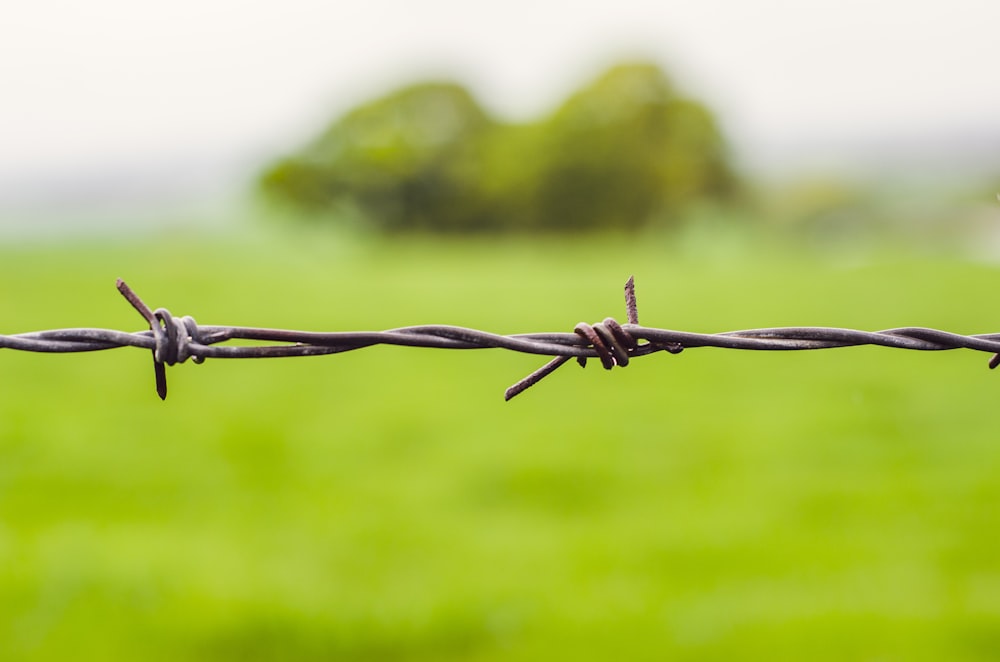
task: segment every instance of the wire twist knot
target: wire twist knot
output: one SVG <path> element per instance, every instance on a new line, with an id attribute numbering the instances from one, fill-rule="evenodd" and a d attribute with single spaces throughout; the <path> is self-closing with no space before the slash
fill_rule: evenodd
<path id="1" fill-rule="evenodd" d="M 609 370 L 616 365 L 623 367 L 627 366 L 629 362 L 629 354 L 638 348 L 638 343 L 615 319 L 608 317 L 602 322 L 592 325 L 582 322 L 576 325 L 574 332 L 592 346 L 601 361 L 603 367 Z M 582 368 L 586 366 L 587 357 L 578 357 L 578 361 Z"/>
<path id="2" fill-rule="evenodd" d="M 201 345 L 199 329 L 195 320 L 189 316 L 174 318 L 166 308 L 158 308 L 153 314 L 156 323 L 150 325 L 155 340 L 154 361 L 170 366 L 184 362 L 190 357 L 194 363 L 201 364 L 205 357 L 198 355 L 191 344 Z"/>

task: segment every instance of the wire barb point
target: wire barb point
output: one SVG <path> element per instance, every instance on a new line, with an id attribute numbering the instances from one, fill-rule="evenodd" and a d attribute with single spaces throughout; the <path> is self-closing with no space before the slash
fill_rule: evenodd
<path id="1" fill-rule="evenodd" d="M 123 296 L 143 317 L 152 327 L 155 323 L 155 317 L 153 312 L 126 283 L 123 279 L 119 278 L 116 281 L 116 287 Z"/>
<path id="2" fill-rule="evenodd" d="M 628 323 L 634 325 L 639 325 L 634 282 L 634 276 L 630 276 L 626 282 L 624 288 Z"/>

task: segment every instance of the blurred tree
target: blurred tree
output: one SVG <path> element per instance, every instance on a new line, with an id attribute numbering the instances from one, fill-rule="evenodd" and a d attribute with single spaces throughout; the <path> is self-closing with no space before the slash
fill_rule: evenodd
<path id="1" fill-rule="evenodd" d="M 635 228 L 657 217 L 676 217 L 694 200 L 729 195 L 734 181 L 726 159 L 723 142 L 710 113 L 704 106 L 676 94 L 661 70 L 656 65 L 639 63 L 617 66 L 571 97 L 544 125 L 544 147 L 538 156 L 545 161 L 537 192 L 537 224 L 569 228 Z"/>
<path id="2" fill-rule="evenodd" d="M 460 85 L 435 83 L 412 86 L 350 112 L 299 154 L 278 162 L 263 175 L 262 186 L 266 191 L 310 210 L 357 209 L 371 225 L 383 229 L 422 229 L 450 231 L 634 228 L 655 220 L 674 220 L 694 201 L 727 196 L 735 188 L 723 141 L 710 112 L 701 104 L 676 94 L 661 70 L 649 63 L 618 65 L 570 98 L 552 116 L 534 124 L 508 125 L 495 122 Z"/>
<path id="3" fill-rule="evenodd" d="M 263 175 L 262 188 L 308 210 L 319 211 L 349 206 L 361 211 L 367 221 L 383 229 L 418 229 L 467 230 L 494 224 L 475 189 L 482 135 L 495 125 L 465 89 L 453 83 L 427 83 L 409 87 L 351 111 L 299 154 L 278 162 Z"/>

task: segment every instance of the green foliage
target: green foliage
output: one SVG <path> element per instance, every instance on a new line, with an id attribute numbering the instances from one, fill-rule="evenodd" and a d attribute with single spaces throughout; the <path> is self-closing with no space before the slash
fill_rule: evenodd
<path id="1" fill-rule="evenodd" d="M 1000 645 L 1000 561 L 996 549 L 1000 453 L 991 419 L 1000 386 L 982 354 L 859 348 L 813 352 L 744 353 L 705 349 L 649 357 L 614 371 L 568 366 L 509 404 L 501 390 L 545 359 L 490 350 L 459 352 L 383 347 L 325 357 L 263 361 L 212 360 L 170 368 L 171 396 L 163 403 L 154 395 L 149 352 L 127 349 L 74 355 L 0 354 L 0 660 L 517 660 L 993 660 Z M 140 329 L 142 320 L 114 291 L 113 278 L 121 274 L 150 304 L 211 322 L 344 331 L 442 321 L 510 333 L 570 329 L 575 322 L 622 315 L 621 283 L 634 270 L 643 323 L 703 331 L 795 324 L 838 324 L 875 329 L 918 323 L 971 333 L 1000 329 L 1000 313 L 975 303 L 991 299 L 998 269 L 937 259 L 889 258 L 851 267 L 827 264 L 812 253 L 739 248 L 714 236 L 684 252 L 655 240 L 427 241 L 353 243 L 312 233 L 308 237 L 121 245 L 88 251 L 47 247 L 0 254 L 2 333 L 80 325 Z"/>
<path id="2" fill-rule="evenodd" d="M 478 158 L 476 151 L 482 135 L 493 127 L 493 123 L 465 90 L 456 85 L 432 83 L 410 87 L 357 109 L 342 118 L 299 156 L 282 160 L 263 176 L 264 187 L 309 209 L 320 210 L 346 204 L 357 207 L 388 230 L 437 228 L 443 230 L 459 230 L 482 221 L 485 210 L 476 197 L 466 195 Z"/>
<path id="3" fill-rule="evenodd" d="M 677 96 L 660 70 L 651 65 L 625 65 L 615 68 L 573 96 L 543 125 L 543 143 L 539 156 L 544 162 L 537 191 L 537 224 L 563 228 L 636 228 L 655 218 L 679 213 L 690 201 L 727 194 L 732 183 L 722 151 L 722 141 L 707 110 L 698 103 Z"/>
<path id="4" fill-rule="evenodd" d="M 446 231 L 634 229 L 653 222 L 670 223 L 695 201 L 726 198 L 734 190 L 734 179 L 727 162 L 724 143 L 710 113 L 703 105 L 677 94 L 659 68 L 648 63 L 616 66 L 566 101 L 554 114 L 535 123 L 515 125 L 501 123 L 490 117 L 460 85 L 435 83 L 412 86 L 351 111 L 300 153 L 279 161 L 262 176 L 261 185 L 270 194 L 313 212 L 359 211 L 372 226 L 386 230 L 431 230 Z"/>

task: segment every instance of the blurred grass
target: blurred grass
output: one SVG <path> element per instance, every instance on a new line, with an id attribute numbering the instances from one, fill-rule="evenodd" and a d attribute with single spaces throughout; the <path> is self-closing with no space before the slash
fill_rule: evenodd
<path id="1" fill-rule="evenodd" d="M 253 362 L 216 360 L 169 369 L 170 399 L 155 399 L 149 354 L 135 350 L 59 356 L 0 352 L 0 655 L 1 659 L 330 660 L 770 659 L 987 660 L 1000 650 L 1000 558 L 996 550 L 1000 455 L 990 423 L 998 386 L 982 355 L 963 352 L 918 353 L 869 348 L 802 353 L 744 353 L 702 349 L 644 359 L 623 370 L 565 368 L 511 403 L 502 403 L 503 389 L 544 360 L 502 352 L 375 348 L 331 357 Z M 997 268 L 936 257 L 881 254 L 836 260 L 716 237 L 509 241 L 365 241 L 317 234 L 278 240 L 271 236 L 0 250 L 2 333 L 85 325 L 138 330 L 143 323 L 112 287 L 121 275 L 150 303 L 203 322 L 327 330 L 378 329 L 420 323 L 452 323 L 505 333 L 570 329 L 578 321 L 624 316 L 620 286 L 634 272 L 643 323 L 707 332 L 773 325 L 936 326 L 965 334 L 1000 330 L 1000 313 L 990 308 Z"/>

